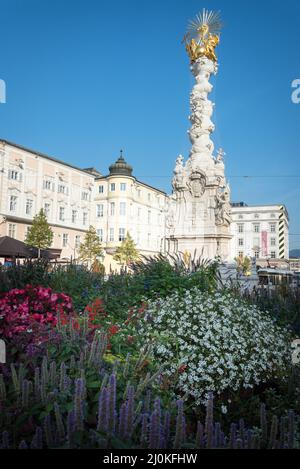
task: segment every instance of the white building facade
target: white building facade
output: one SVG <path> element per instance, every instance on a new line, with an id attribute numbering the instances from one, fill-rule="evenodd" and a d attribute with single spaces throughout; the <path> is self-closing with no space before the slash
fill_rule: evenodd
<path id="1" fill-rule="evenodd" d="M 164 250 L 165 204 L 166 193 L 137 180 L 132 174 L 132 169 L 124 160 L 122 156 L 111 166 L 109 174 L 104 176 L 93 168 L 81 169 L 49 156 L 0 139 L 0 236 L 8 236 L 23 241 L 35 215 L 43 208 L 54 235 L 51 248 L 61 249 L 61 258 L 69 260 L 78 258 L 79 247 L 90 225 L 95 226 L 105 252 L 103 261 L 107 269 L 118 267 L 113 260 L 113 255 L 128 231 L 133 238 L 139 251 L 145 255 L 152 255 Z"/>
<path id="2" fill-rule="evenodd" d="M 231 226 L 232 239 L 231 240 L 231 258 L 242 256 L 255 257 L 258 259 L 289 259 L 289 219 L 287 210 L 284 205 L 269 205 L 249 206 L 242 202 L 239 203 L 232 203 L 231 214 L 232 219 Z"/>

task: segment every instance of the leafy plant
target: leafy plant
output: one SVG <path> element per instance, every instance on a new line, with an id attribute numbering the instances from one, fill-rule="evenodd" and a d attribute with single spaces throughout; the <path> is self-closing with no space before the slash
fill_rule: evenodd
<path id="1" fill-rule="evenodd" d="M 132 262 L 137 260 L 139 257 L 139 253 L 134 242 L 129 233 L 130 232 L 127 232 L 126 237 L 122 242 L 120 246 L 116 248 L 116 252 L 114 256 L 114 259 L 123 266 L 129 266 Z"/>
<path id="2" fill-rule="evenodd" d="M 90 226 L 88 231 L 86 233 L 83 241 L 80 245 L 79 250 L 79 256 L 81 260 L 89 263 L 90 265 L 97 262 L 98 257 L 102 256 L 103 250 L 99 238 L 94 227 Z"/>
<path id="3" fill-rule="evenodd" d="M 25 239 L 25 243 L 31 246 L 38 248 L 38 257 L 40 257 L 40 250 L 49 248 L 51 246 L 53 239 L 53 232 L 51 228 L 48 223 L 46 216 L 42 208 L 38 214 L 34 216 L 32 225 L 28 231 Z"/>

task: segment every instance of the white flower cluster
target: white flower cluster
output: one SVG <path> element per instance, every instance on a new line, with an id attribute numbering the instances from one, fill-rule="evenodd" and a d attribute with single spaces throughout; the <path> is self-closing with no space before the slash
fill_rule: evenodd
<path id="1" fill-rule="evenodd" d="M 178 389 L 186 395 L 194 398 L 197 403 L 203 402 L 208 392 L 220 394 L 226 391 L 236 391 L 241 388 L 251 388 L 274 377 L 283 372 L 290 361 L 290 334 L 275 324 L 270 316 L 256 307 L 234 297 L 228 292 L 203 293 L 195 287 L 180 297 L 176 293 L 164 300 L 157 300 L 148 305 L 145 316 L 141 324 L 140 336 L 144 343 L 145 337 L 153 343 L 155 357 L 162 363 L 166 364 L 166 372 L 170 377 L 177 378 Z"/>

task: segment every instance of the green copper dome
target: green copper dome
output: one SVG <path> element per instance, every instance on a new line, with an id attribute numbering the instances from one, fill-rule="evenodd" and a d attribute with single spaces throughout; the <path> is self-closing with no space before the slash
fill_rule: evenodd
<path id="1" fill-rule="evenodd" d="M 115 163 L 109 166 L 109 169 L 110 175 L 117 175 L 132 176 L 132 173 L 133 169 L 130 165 L 126 163 L 125 159 L 123 157 L 123 153 L 121 149 L 119 157 Z"/>

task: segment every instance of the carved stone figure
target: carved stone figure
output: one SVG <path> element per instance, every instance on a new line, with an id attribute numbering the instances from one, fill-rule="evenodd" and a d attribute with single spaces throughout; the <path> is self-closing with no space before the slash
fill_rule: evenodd
<path id="1" fill-rule="evenodd" d="M 231 222 L 231 217 L 230 213 L 231 209 L 230 202 L 230 192 L 228 184 L 224 190 L 220 190 L 216 193 L 215 200 L 216 204 L 215 209 L 215 217 L 216 225 L 222 225 L 229 226 Z"/>
<path id="2" fill-rule="evenodd" d="M 166 199 L 166 226 L 169 230 L 170 229 L 174 228 L 175 222 L 175 212 L 176 208 L 175 205 L 175 201 L 171 196 Z"/>
<path id="3" fill-rule="evenodd" d="M 174 176 L 172 182 L 172 186 L 174 190 L 174 191 L 183 189 L 185 186 L 185 174 L 184 170 L 183 161 L 184 159 L 182 155 L 179 155 L 176 160 L 174 171 Z"/>

